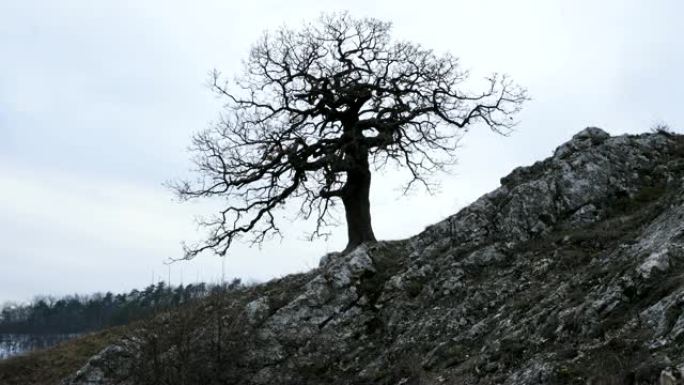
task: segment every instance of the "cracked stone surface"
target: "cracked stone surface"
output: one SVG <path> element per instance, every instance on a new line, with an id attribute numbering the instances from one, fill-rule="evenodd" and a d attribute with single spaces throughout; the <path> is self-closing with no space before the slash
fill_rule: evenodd
<path id="1" fill-rule="evenodd" d="M 212 321 L 194 321 L 191 345 L 198 356 L 214 339 L 242 335 L 237 346 L 243 349 L 228 362 L 211 368 L 231 378 L 218 383 L 265 384 L 681 384 L 684 356 L 684 138 L 664 133 L 613 137 L 593 126 L 582 131 L 556 149 L 553 156 L 530 166 L 518 168 L 501 180 L 501 186 L 447 219 L 406 240 L 364 245 L 347 254 L 331 253 L 323 258 L 319 267 L 310 272 L 227 294 L 225 309 L 238 309 L 220 319 L 246 319 L 236 329 L 217 338 Z M 131 344 L 108 360 L 109 369 L 103 371 L 98 363 L 111 352 L 104 351 L 64 384 L 122 384 L 131 358 L 139 356 L 140 349 Z M 163 356 L 172 365 L 173 350 Z"/>

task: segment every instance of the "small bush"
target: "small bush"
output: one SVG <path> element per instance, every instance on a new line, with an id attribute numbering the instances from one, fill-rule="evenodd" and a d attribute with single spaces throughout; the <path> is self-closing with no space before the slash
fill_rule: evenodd
<path id="1" fill-rule="evenodd" d="M 662 134 L 670 135 L 674 134 L 674 132 L 670 126 L 666 123 L 661 121 L 658 121 L 653 124 L 650 128 L 651 133 Z"/>

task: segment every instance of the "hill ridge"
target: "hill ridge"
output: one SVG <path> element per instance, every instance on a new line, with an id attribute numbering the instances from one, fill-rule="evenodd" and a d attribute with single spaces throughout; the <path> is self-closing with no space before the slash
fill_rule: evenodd
<path id="1" fill-rule="evenodd" d="M 349 253 L 325 255 L 317 269 L 202 302 L 195 307 L 162 315 L 96 355 L 64 385 L 169 383 L 178 384 L 530 384 L 675 384 L 684 372 L 684 275 L 680 272 L 684 259 L 684 138 L 664 133 L 611 137 L 601 129 L 588 127 L 557 148 L 552 157 L 515 170 L 501 180 L 501 186 L 455 214 L 406 240 L 363 245 Z"/>

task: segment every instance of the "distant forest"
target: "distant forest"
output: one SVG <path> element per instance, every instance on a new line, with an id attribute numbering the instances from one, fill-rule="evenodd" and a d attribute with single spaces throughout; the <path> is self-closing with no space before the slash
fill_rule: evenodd
<path id="1" fill-rule="evenodd" d="M 152 315 L 159 311 L 169 309 L 209 295 L 227 290 L 233 290 L 242 286 L 240 280 L 235 280 L 229 284 L 219 285 L 208 285 L 204 283 L 173 287 L 168 286 L 163 282 L 149 286 L 142 290 L 133 290 L 127 294 L 100 293 L 89 295 L 72 295 L 59 298 L 42 296 L 35 298 L 32 303 L 23 305 L 8 304 L 3 307 L 0 313 L 0 333 L 31 333 L 35 334 L 52 333 L 62 334 L 91 332 L 113 326 L 123 325 Z"/>

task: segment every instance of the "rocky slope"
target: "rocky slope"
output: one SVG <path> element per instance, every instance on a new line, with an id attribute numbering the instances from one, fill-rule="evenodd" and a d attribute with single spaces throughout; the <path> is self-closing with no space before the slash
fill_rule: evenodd
<path id="1" fill-rule="evenodd" d="M 683 384 L 684 359 L 684 138 L 665 133 L 612 137 L 598 128 L 587 128 L 559 147 L 551 158 L 517 170 L 501 180 L 502 186 L 449 218 L 408 240 L 364 245 L 346 255 L 326 255 L 317 270 L 214 297 L 188 308 L 161 316 L 95 356 L 63 384 L 409 384 Z"/>

